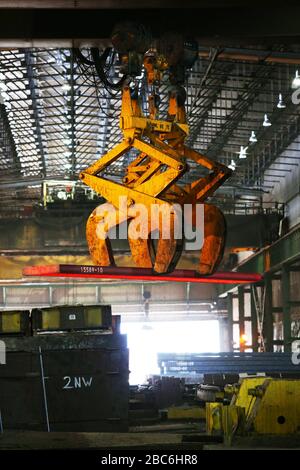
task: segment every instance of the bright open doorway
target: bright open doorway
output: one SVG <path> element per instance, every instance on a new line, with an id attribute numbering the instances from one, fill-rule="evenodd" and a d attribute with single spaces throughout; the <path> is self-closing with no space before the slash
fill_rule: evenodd
<path id="1" fill-rule="evenodd" d="M 191 353 L 220 352 L 219 325 L 218 320 L 204 320 L 202 321 L 180 321 L 172 322 L 168 321 L 152 322 L 123 322 L 121 332 L 127 335 L 128 340 L 129 356 L 130 382 L 131 385 L 144 383 L 149 374 L 160 374 L 160 371 L 157 364 L 157 353 Z"/>

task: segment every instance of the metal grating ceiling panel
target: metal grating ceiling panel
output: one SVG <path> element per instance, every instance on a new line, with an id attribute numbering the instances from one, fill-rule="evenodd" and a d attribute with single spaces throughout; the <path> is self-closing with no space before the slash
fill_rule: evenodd
<path id="1" fill-rule="evenodd" d="M 39 185 L 44 179 L 77 180 L 79 172 L 97 159 L 120 140 L 119 118 L 121 103 L 120 92 L 109 92 L 87 66 L 77 64 L 70 49 L 36 49 L 4 50 L 0 51 L 0 88 L 1 98 L 0 111 L 0 201 L 21 201 L 25 191 L 28 203 L 32 195 L 32 203 L 39 198 Z M 233 160 L 238 164 L 234 175 L 226 185 L 247 190 L 253 188 L 269 190 L 262 180 L 263 171 L 270 166 L 274 158 L 287 147 L 298 131 L 299 106 L 291 103 L 291 82 L 297 66 L 286 63 L 276 63 L 263 59 L 275 51 L 260 51 L 261 60 L 252 61 L 223 58 L 219 50 L 212 50 L 206 57 L 200 56 L 186 78 L 187 100 L 186 105 L 190 129 L 189 144 L 199 151 L 228 164 Z M 125 167 L 132 156 L 125 156 L 110 168 L 110 175 L 121 178 Z M 120 79 L 117 57 L 111 56 L 107 67 L 112 81 Z M 167 112 L 168 87 L 163 83 L 160 88 L 161 102 L 161 115 Z M 146 111 L 145 96 L 145 77 L 140 77 L 139 90 Z M 241 144 L 249 149 L 246 160 L 239 160 L 238 155 Z M 278 93 L 282 94 L 287 106 L 283 109 L 277 109 Z M 273 125 L 269 128 L 262 127 L 263 115 L 267 114 Z M 191 164 L 191 172 L 185 178 L 196 178 L 200 171 Z M 249 145 L 249 138 L 251 131 L 255 131 L 259 142 Z M 285 52 L 283 47 L 278 47 L 277 51 L 283 58 Z M 25 190 L 16 189 L 23 182 Z M 294 45 L 292 54 L 300 49 Z M 240 57 L 243 51 L 239 49 Z"/>

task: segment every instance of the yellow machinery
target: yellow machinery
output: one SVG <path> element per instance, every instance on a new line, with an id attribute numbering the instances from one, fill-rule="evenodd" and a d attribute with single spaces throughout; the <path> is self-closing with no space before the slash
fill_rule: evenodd
<path id="1" fill-rule="evenodd" d="M 239 385 L 232 387 L 227 387 L 225 393 L 233 393 L 230 405 L 225 406 L 219 403 L 206 403 L 206 415 L 207 431 L 209 435 L 218 432 L 223 432 L 226 440 L 230 442 L 234 434 L 241 435 L 261 435 L 296 434 L 300 432 L 300 380 L 286 379 L 275 379 L 267 377 L 251 377 L 241 379 Z"/>
<path id="2" fill-rule="evenodd" d="M 205 409 L 200 407 L 201 406 L 189 406 L 185 405 L 187 406 L 172 406 L 167 409 L 167 415 L 169 420 L 203 420 L 205 419 Z"/>
<path id="3" fill-rule="evenodd" d="M 30 313 L 27 309 L 26 311 L 0 311 L 0 336 L 5 335 L 10 335 L 10 334 L 14 335 L 18 334 L 23 335 L 30 335 Z"/>
<path id="4" fill-rule="evenodd" d="M 148 95 L 148 113 L 144 115 L 140 106 L 138 96 L 125 80 L 122 89 L 122 102 L 120 125 L 124 138 L 97 161 L 80 174 L 81 180 L 106 199 L 106 203 L 94 210 L 87 222 L 87 242 L 94 263 L 101 266 L 114 265 L 114 259 L 108 235 L 109 231 L 125 221 L 129 221 L 128 228 L 128 237 L 131 253 L 135 264 L 141 268 L 153 268 L 156 273 L 170 272 L 174 269 L 179 258 L 183 242 L 175 237 L 176 216 L 174 212 L 174 203 L 182 207 L 186 204 L 190 204 L 192 225 L 196 223 L 196 204 L 203 204 L 231 174 L 231 170 L 224 165 L 196 152 L 185 145 L 185 140 L 189 132 L 184 104 L 185 96 L 185 89 L 177 83 L 170 88 L 168 113 L 165 119 L 158 119 L 158 99 L 154 89 L 157 89 L 163 71 L 170 67 L 166 59 L 152 51 L 143 55 L 144 70 L 147 77 Z M 204 241 L 201 251 L 198 270 L 202 274 L 212 274 L 222 259 L 225 240 L 225 220 L 220 210 L 213 205 L 204 204 Z M 135 158 L 128 166 L 122 182 L 117 182 L 101 175 L 112 164 L 134 150 Z M 189 159 L 208 170 L 207 174 L 189 184 L 178 184 L 188 170 Z M 141 212 L 137 208 L 142 205 L 148 210 L 142 215 L 146 230 L 144 236 L 136 237 L 132 236 L 137 216 L 141 217 Z M 155 253 L 151 244 L 151 234 L 155 230 L 160 233 Z M 151 219 L 152 206 L 161 208 L 161 213 L 155 220 Z M 169 237 L 162 237 L 163 227 L 167 222 L 171 228 Z M 130 52 L 125 57 L 130 60 Z"/>

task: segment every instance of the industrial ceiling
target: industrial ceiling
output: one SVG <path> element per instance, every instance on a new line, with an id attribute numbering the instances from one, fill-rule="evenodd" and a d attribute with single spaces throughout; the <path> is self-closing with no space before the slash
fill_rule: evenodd
<path id="1" fill-rule="evenodd" d="M 108 90 L 90 68 L 78 63 L 71 49 L 45 48 L 6 49 L 0 52 L 0 91 L 1 95 L 0 136 L 1 141 L 0 158 L 0 200 L 6 211 L 17 209 L 24 201 L 28 204 L 41 202 L 41 186 L 43 181 L 77 181 L 79 172 L 97 159 L 120 140 L 119 117 L 121 102 L 121 92 Z M 258 194 L 273 189 L 263 177 L 265 172 L 299 134 L 299 105 L 293 103 L 291 97 L 293 92 L 291 85 L 300 61 L 300 47 L 293 45 L 275 45 L 271 48 L 238 48 L 204 47 L 200 46 L 198 59 L 186 76 L 185 85 L 187 92 L 186 106 L 190 131 L 188 144 L 197 150 L 228 165 L 235 165 L 235 171 L 224 187 L 223 192 L 233 188 L 240 194 Z M 107 72 L 113 82 L 121 77 L 116 53 L 111 54 L 106 62 Z M 117 179 L 121 178 L 129 157 L 124 156 L 122 161 L 115 162 L 110 174 Z M 160 89 L 161 102 L 160 109 L 162 117 L 166 113 L 168 90 L 163 83 Z M 141 101 L 145 92 L 145 76 L 138 79 Z M 273 164 L 271 174 L 284 178 L 284 171 Z M 250 135 L 254 133 L 258 142 L 249 142 Z M 196 169 L 191 168 L 188 178 L 194 178 Z M 241 158 L 241 147 L 246 148 L 245 158 Z M 266 116 L 272 126 L 263 126 Z M 281 98 L 283 106 L 277 107 Z"/>

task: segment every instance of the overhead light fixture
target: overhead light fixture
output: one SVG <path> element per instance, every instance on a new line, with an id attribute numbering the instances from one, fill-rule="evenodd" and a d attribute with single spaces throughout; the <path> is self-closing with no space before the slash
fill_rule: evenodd
<path id="1" fill-rule="evenodd" d="M 278 105 L 277 103 L 277 108 L 283 109 L 287 107 L 286 106 L 283 101 L 282 95 L 280 92 L 279 96 Z"/>
<path id="2" fill-rule="evenodd" d="M 58 198 L 62 200 L 66 200 L 67 199 L 67 195 L 66 195 L 65 191 L 58 191 L 57 196 Z"/>
<path id="3" fill-rule="evenodd" d="M 247 152 L 248 146 L 246 147 L 241 146 L 240 149 L 240 151 L 236 153 L 238 154 L 240 159 L 244 159 L 247 158 Z"/>
<path id="4" fill-rule="evenodd" d="M 263 125 L 264 127 L 268 127 L 272 125 L 269 119 L 267 114 L 265 114 L 264 117 Z"/>
<path id="5" fill-rule="evenodd" d="M 3 101 L 5 102 L 9 100 L 9 96 L 7 92 L 3 91 L 0 90 L 0 94 Z"/>
<path id="6" fill-rule="evenodd" d="M 228 169 L 229 168 L 234 171 L 235 171 L 236 167 L 236 164 L 234 160 L 232 158 L 231 161 L 230 165 L 228 165 Z"/>
<path id="7" fill-rule="evenodd" d="M 295 76 L 292 82 L 292 89 L 296 89 L 300 87 L 300 78 L 298 70 L 296 70 Z"/>
<path id="8" fill-rule="evenodd" d="M 67 92 L 71 90 L 71 85 L 66 83 L 64 84 L 63 84 L 61 88 L 62 88 L 62 90 Z"/>
<path id="9" fill-rule="evenodd" d="M 0 90 L 6 92 L 7 90 L 7 85 L 2 81 L 0 81 Z"/>
<path id="10" fill-rule="evenodd" d="M 240 345 L 246 345 L 248 341 L 248 339 L 246 335 L 244 334 L 243 333 L 240 337 Z"/>
<path id="11" fill-rule="evenodd" d="M 254 143 L 258 142 L 257 141 L 257 138 L 255 132 L 256 131 L 251 131 L 251 136 L 250 134 L 249 142 Z"/>
<path id="12" fill-rule="evenodd" d="M 68 170 L 72 168 L 72 164 L 70 163 L 66 163 L 64 166 L 64 168 Z"/>

